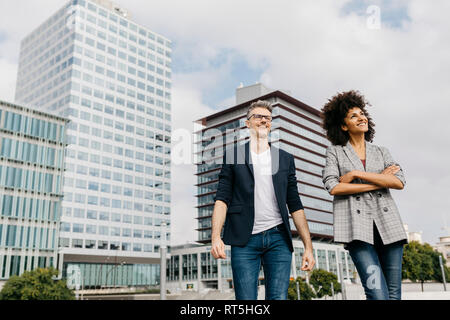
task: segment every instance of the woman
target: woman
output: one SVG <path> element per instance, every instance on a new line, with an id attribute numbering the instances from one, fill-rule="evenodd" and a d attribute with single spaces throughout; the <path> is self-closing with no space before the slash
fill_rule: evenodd
<path id="1" fill-rule="evenodd" d="M 348 91 L 336 95 L 329 100 L 322 109 L 323 124 L 328 140 L 333 144 L 327 150 L 326 163 L 323 173 L 323 182 L 328 192 L 333 195 L 334 241 L 344 243 L 352 258 L 362 282 L 368 300 L 401 299 L 401 283 L 403 246 L 408 240 L 398 211 L 389 189 L 403 189 L 405 180 L 402 169 L 395 163 L 387 149 L 371 143 L 375 133 L 373 121 L 366 110 L 366 106 L 370 105 L 358 91 Z"/>

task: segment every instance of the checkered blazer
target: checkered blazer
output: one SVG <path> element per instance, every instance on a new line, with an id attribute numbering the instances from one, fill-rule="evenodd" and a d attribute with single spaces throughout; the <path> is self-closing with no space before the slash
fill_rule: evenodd
<path id="1" fill-rule="evenodd" d="M 350 195 L 335 195 L 333 201 L 334 231 L 334 242 L 348 243 L 354 240 L 359 240 L 373 244 L 373 223 L 375 222 L 384 245 L 407 239 L 403 224 L 396 205 L 388 189 L 380 189 L 373 191 Z M 355 170 L 380 173 L 386 168 L 394 164 L 400 165 L 394 161 L 387 148 L 379 146 L 366 142 L 366 170 L 350 143 L 344 146 L 334 145 L 328 147 L 326 155 L 326 164 L 322 176 L 325 188 L 329 193 L 339 182 L 339 178 L 350 171 Z M 405 185 L 406 183 L 402 168 L 395 175 Z M 356 178 L 352 183 L 369 183 Z"/>

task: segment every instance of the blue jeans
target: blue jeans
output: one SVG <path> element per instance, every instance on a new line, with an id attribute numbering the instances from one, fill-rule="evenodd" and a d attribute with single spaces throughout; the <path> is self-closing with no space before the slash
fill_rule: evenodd
<path id="1" fill-rule="evenodd" d="M 236 300 L 256 300 L 257 296 L 258 280 L 261 263 L 264 271 L 265 283 L 265 300 L 286 300 L 290 277 L 290 273 L 292 254 L 288 244 L 290 240 L 286 233 L 284 225 L 282 224 L 257 234 L 252 234 L 246 246 L 231 246 L 231 262 Z"/>
<path id="2" fill-rule="evenodd" d="M 386 245 L 383 244 L 377 228 L 374 223 L 374 245 L 362 241 L 356 240 L 352 241 L 346 246 L 357 270 L 364 288 L 367 300 L 401 300 L 402 261 L 403 249 L 403 242 L 401 241 Z"/>

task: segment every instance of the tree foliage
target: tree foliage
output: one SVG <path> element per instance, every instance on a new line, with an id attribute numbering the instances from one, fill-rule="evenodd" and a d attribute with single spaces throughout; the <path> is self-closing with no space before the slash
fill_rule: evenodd
<path id="1" fill-rule="evenodd" d="M 291 300 L 298 300 L 296 285 L 296 281 L 300 282 L 299 283 L 300 299 L 303 300 L 311 300 L 311 299 L 316 297 L 312 289 L 306 282 L 303 278 L 299 277 L 298 276 L 296 280 L 290 280 L 288 291 L 288 299 Z"/>
<path id="2" fill-rule="evenodd" d="M 334 273 L 321 269 L 314 269 L 311 274 L 310 279 L 310 283 L 313 287 L 317 297 L 320 298 L 326 295 L 330 296 L 334 295 L 331 289 L 331 283 L 333 283 L 334 291 L 335 294 L 341 291 L 341 286 L 336 275 Z"/>
<path id="3" fill-rule="evenodd" d="M 404 249 L 402 264 L 402 279 L 408 279 L 414 282 L 418 281 L 421 282 L 423 292 L 423 282 L 432 280 L 442 282 L 443 282 L 442 274 L 438 256 L 442 256 L 444 267 L 444 272 L 447 282 L 450 278 L 450 269 L 445 266 L 445 260 L 441 253 L 433 249 L 429 244 L 425 243 L 423 245 L 416 241 L 412 241 L 405 246 Z"/>
<path id="4" fill-rule="evenodd" d="M 58 271 L 53 268 L 39 268 L 32 271 L 26 271 L 20 276 L 12 276 L 5 284 L 0 293 L 0 300 L 71 300 L 75 299 L 74 292 L 68 288 L 65 280 L 53 280 L 53 277 L 58 276 Z"/>

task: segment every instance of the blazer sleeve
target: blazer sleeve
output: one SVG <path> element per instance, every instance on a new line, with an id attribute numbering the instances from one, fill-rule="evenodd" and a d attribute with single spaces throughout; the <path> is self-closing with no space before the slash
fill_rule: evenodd
<path id="1" fill-rule="evenodd" d="M 396 162 L 394 160 L 391 155 L 389 151 L 386 147 L 380 147 L 380 149 L 383 155 L 384 165 L 384 169 L 385 169 L 390 166 L 395 165 L 399 166 L 400 168 L 400 170 L 396 173 L 394 174 L 402 183 L 404 187 L 406 185 L 406 181 L 403 170 L 400 165 Z"/>
<path id="2" fill-rule="evenodd" d="M 299 193 L 298 191 L 296 173 L 294 157 L 290 154 L 290 162 L 288 174 L 288 180 L 287 197 L 286 201 L 289 211 L 290 214 L 298 210 L 304 209 L 304 208 L 300 199 Z"/>
<path id="3" fill-rule="evenodd" d="M 324 168 L 322 171 L 322 179 L 325 189 L 331 194 L 332 189 L 339 184 L 339 177 L 340 177 L 337 157 L 336 152 L 334 145 L 327 148 L 326 155 L 326 163 Z"/>
<path id="4" fill-rule="evenodd" d="M 232 163 L 227 163 L 226 156 L 227 152 L 224 152 L 223 160 L 222 164 L 222 168 L 219 174 L 219 179 L 218 188 L 215 196 L 214 201 L 220 200 L 226 203 L 227 207 L 229 207 L 232 199 L 233 186 L 234 180 L 232 167 Z"/>

